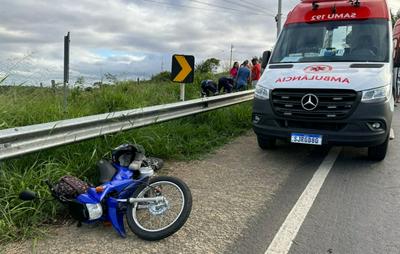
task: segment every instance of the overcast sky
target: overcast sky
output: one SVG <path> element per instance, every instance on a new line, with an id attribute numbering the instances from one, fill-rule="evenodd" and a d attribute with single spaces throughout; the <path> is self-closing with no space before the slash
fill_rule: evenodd
<path id="1" fill-rule="evenodd" d="M 162 70 L 170 70 L 171 55 L 175 53 L 194 54 L 197 62 L 210 57 L 215 57 L 222 60 L 224 64 L 229 64 L 230 44 L 234 44 L 234 60 L 242 61 L 253 56 L 260 56 L 264 50 L 272 47 L 276 36 L 276 28 L 274 16 L 277 11 L 277 0 L 256 1 L 252 0 L 105 0 L 81 0 L 77 1 L 55 0 L 0 0 L 1 19 L 0 24 L 0 75 L 10 74 L 9 82 L 25 82 L 29 84 L 48 83 L 50 79 L 62 80 L 63 56 L 63 37 L 67 31 L 71 31 L 71 78 L 70 83 L 74 83 L 79 75 L 90 81 L 98 80 L 107 72 L 115 74 L 121 79 L 140 77 L 147 77 Z M 284 15 L 294 6 L 297 0 L 283 0 Z M 394 10 L 400 9 L 400 0 L 389 0 L 390 7 Z"/>

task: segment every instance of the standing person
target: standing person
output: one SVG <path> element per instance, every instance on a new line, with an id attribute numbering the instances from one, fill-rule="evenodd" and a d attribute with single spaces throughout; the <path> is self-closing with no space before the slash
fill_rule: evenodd
<path id="1" fill-rule="evenodd" d="M 248 66 L 249 62 L 248 60 L 245 60 L 242 65 L 239 69 L 237 75 L 236 84 L 236 88 L 238 91 L 247 89 L 247 85 L 250 80 L 251 76 L 251 74 L 250 69 L 246 66 Z"/>
<path id="2" fill-rule="evenodd" d="M 257 58 L 253 58 L 252 61 L 253 66 L 252 71 L 252 87 L 255 88 L 261 76 L 261 64 L 259 63 Z"/>
<path id="3" fill-rule="evenodd" d="M 236 79 L 239 67 L 239 63 L 238 62 L 234 62 L 234 64 L 230 71 L 230 76 L 234 79 Z"/>

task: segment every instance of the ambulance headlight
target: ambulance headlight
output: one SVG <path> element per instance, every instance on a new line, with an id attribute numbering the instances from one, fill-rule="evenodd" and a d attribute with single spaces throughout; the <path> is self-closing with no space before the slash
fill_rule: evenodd
<path id="1" fill-rule="evenodd" d="M 369 90 L 363 91 L 362 96 L 362 102 L 367 103 L 372 103 L 385 101 L 389 99 L 391 95 L 391 86 L 389 85 L 387 86 L 386 86 Z"/>
<path id="2" fill-rule="evenodd" d="M 257 84 L 255 91 L 255 98 L 263 100 L 268 100 L 269 98 L 269 89 L 262 87 L 258 85 Z"/>

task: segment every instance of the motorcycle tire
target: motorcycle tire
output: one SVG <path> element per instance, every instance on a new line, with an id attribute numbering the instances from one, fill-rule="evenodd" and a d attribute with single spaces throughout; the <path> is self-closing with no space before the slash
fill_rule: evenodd
<path id="1" fill-rule="evenodd" d="M 148 185 L 140 185 L 131 197 L 142 198 L 151 197 L 155 195 L 164 195 L 167 201 L 158 203 L 143 203 L 145 202 L 128 204 L 127 211 L 127 221 L 130 228 L 137 236 L 145 240 L 154 241 L 163 239 L 177 232 L 186 222 L 190 214 L 192 206 L 192 196 L 189 188 L 183 181 L 175 177 L 163 176 L 150 178 Z M 154 228 L 147 226 L 149 220 L 155 219 L 158 222 L 167 216 L 172 215 L 172 220 L 165 225 Z M 177 191 L 176 196 L 181 199 L 181 204 L 173 203 L 171 206 L 169 205 L 175 195 L 170 194 L 166 195 L 169 188 L 175 188 Z M 143 218 L 148 218 L 147 221 L 141 221 L 141 215 L 147 215 Z M 178 208 L 177 213 L 174 214 L 171 208 Z"/>

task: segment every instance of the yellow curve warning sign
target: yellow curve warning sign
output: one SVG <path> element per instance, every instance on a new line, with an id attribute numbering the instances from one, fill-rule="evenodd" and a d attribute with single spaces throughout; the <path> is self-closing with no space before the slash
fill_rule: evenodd
<path id="1" fill-rule="evenodd" d="M 174 82 L 181 83 L 193 83 L 194 77 L 194 66 L 195 60 L 194 56 L 188 55 L 173 55 L 172 60 L 171 80 Z"/>

